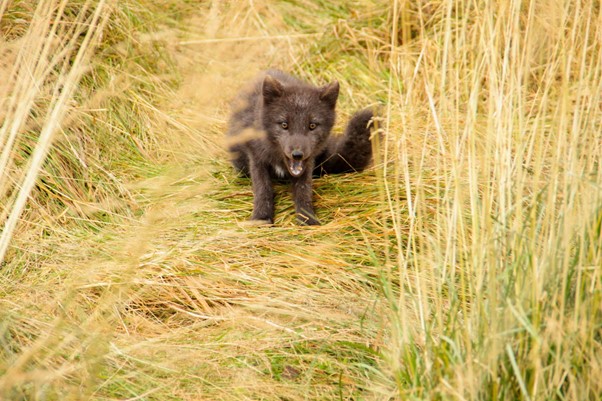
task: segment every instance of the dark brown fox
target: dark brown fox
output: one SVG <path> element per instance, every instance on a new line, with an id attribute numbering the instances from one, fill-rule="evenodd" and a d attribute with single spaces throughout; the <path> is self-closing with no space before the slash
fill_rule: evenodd
<path id="1" fill-rule="evenodd" d="M 254 197 L 252 220 L 260 220 L 272 223 L 274 215 L 274 195 L 271 178 L 290 179 L 295 207 L 298 219 L 302 224 L 313 225 L 319 224 L 314 212 L 312 201 L 312 176 L 327 173 L 341 173 L 363 170 L 370 162 L 372 155 L 370 136 L 373 114 L 370 109 L 361 110 L 351 118 L 344 135 L 331 137 L 330 133 L 335 121 L 335 108 L 339 93 L 339 85 L 337 81 L 321 87 L 310 85 L 280 71 L 271 70 L 262 74 L 251 90 L 242 93 L 229 121 L 228 135 L 233 164 L 238 170 L 251 178 Z"/>

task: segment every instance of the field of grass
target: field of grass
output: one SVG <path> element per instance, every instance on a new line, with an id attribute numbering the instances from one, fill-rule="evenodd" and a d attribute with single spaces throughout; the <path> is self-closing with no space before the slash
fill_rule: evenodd
<path id="1" fill-rule="evenodd" d="M 599 400 L 602 393 L 602 14 L 599 0 L 559 1 L 378 0 L 200 1 L 7 0 L 0 3 L 0 400 L 516 400 Z M 354 111 L 370 105 L 378 109 L 382 140 L 374 140 L 375 164 L 363 173 L 324 177 L 314 181 L 315 203 L 321 227 L 298 227 L 287 185 L 278 185 L 274 226 L 248 225 L 253 203 L 250 182 L 231 170 L 223 138 L 231 100 L 245 83 L 265 68 L 280 68 L 319 85 L 337 79 L 341 86 L 336 134 Z"/>

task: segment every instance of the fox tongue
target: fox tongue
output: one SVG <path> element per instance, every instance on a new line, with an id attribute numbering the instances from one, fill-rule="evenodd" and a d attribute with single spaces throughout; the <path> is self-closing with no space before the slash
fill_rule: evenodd
<path id="1" fill-rule="evenodd" d="M 289 170 L 292 175 L 296 177 L 300 175 L 303 172 L 304 168 L 303 161 L 301 160 L 290 160 L 289 158 Z"/>

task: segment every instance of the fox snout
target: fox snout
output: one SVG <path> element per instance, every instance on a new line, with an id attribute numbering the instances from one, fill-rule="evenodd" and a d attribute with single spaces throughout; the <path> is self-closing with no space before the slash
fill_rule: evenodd
<path id="1" fill-rule="evenodd" d="M 303 159 L 304 153 L 302 150 L 296 149 L 291 152 L 292 159 L 298 161 Z"/>
<path id="2" fill-rule="evenodd" d="M 294 136 L 290 136 L 283 138 L 281 138 L 280 143 L 281 148 L 285 156 L 290 159 L 297 160 L 304 160 L 311 156 L 313 151 L 312 146 L 312 142 L 310 139 L 303 136 L 296 137 Z"/>
<path id="3" fill-rule="evenodd" d="M 285 163 L 291 175 L 298 178 L 306 169 L 306 160 L 312 155 L 311 142 L 302 137 L 299 138 L 289 137 L 281 144 L 285 159 Z"/>

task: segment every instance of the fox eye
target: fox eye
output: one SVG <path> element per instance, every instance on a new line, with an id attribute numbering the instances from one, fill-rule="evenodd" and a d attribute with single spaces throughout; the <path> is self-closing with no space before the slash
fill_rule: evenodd
<path id="1" fill-rule="evenodd" d="M 287 130 L 288 128 L 288 123 L 286 122 L 281 122 L 280 124 L 282 129 Z"/>
<path id="2" fill-rule="evenodd" d="M 310 123 L 309 125 L 309 129 L 312 130 L 313 130 L 317 128 L 317 124 L 315 123 Z"/>

